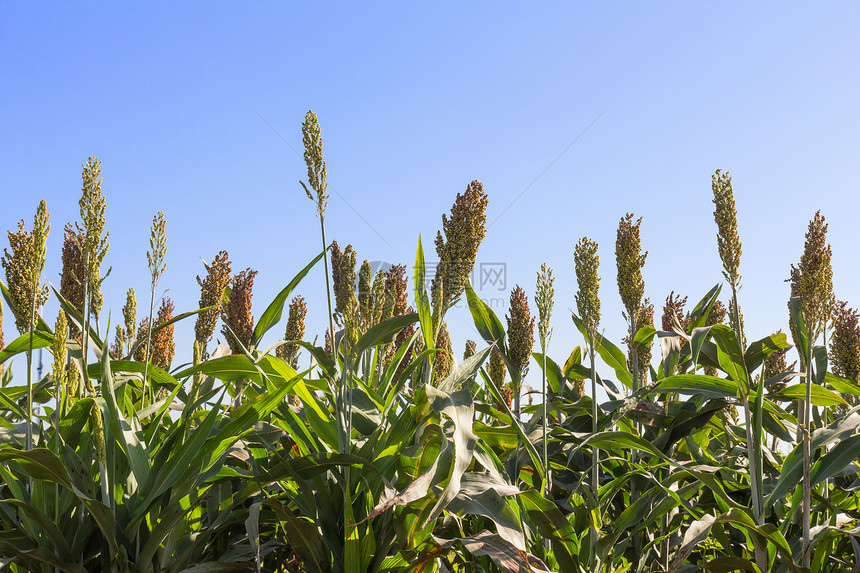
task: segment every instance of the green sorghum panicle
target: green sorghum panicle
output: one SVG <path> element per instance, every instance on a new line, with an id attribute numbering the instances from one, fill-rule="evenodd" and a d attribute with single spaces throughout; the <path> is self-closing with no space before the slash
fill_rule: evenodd
<path id="1" fill-rule="evenodd" d="M 80 385 L 80 373 L 74 361 L 69 361 L 66 370 L 66 394 L 68 407 L 72 406 L 77 398 Z"/>
<path id="2" fill-rule="evenodd" d="M 150 245 L 150 249 L 147 253 L 147 258 L 148 264 L 152 277 L 153 284 L 157 284 L 166 269 L 166 222 L 163 211 L 159 211 L 153 218 L 151 229 Z"/>
<path id="3" fill-rule="evenodd" d="M 453 367 L 452 346 L 449 333 L 447 328 L 447 324 L 443 321 L 436 338 L 435 346 L 437 351 L 435 355 L 434 370 L 433 374 L 434 380 L 438 382 L 444 380 L 451 372 Z"/>
<path id="4" fill-rule="evenodd" d="M 777 350 L 766 357 L 763 362 L 761 379 L 765 381 L 777 375 L 789 370 L 786 359 L 786 353 L 788 349 Z M 774 334 L 780 334 L 782 331 L 778 331 Z"/>
<path id="5" fill-rule="evenodd" d="M 373 313 L 373 276 L 369 261 L 366 258 L 361 264 L 358 277 L 358 291 L 359 313 L 360 319 L 364 329 L 369 328 L 373 323 L 372 315 Z"/>
<path id="6" fill-rule="evenodd" d="M 82 249 L 85 244 L 85 238 L 83 234 L 78 234 L 71 223 L 67 223 L 64 229 L 64 240 L 62 250 L 62 268 L 60 284 L 60 294 L 79 314 L 83 315 L 84 307 L 84 282 L 86 270 Z M 81 329 L 73 322 L 69 322 L 69 338 L 80 342 Z"/>
<path id="7" fill-rule="evenodd" d="M 493 346 L 490 355 L 488 373 L 492 382 L 501 390 L 504 385 L 507 368 L 502 353 L 497 346 Z"/>
<path id="8" fill-rule="evenodd" d="M 738 309 L 735 313 L 734 302 L 734 298 L 729 300 L 728 315 L 730 326 L 734 332 L 740 332 L 742 339 L 740 343 L 744 349 L 747 347 L 747 341 L 745 333 L 743 312 Z M 738 320 L 735 319 L 736 315 Z"/>
<path id="9" fill-rule="evenodd" d="M 79 203 L 81 219 L 84 227 L 77 227 L 78 236 L 83 240 L 83 253 L 86 267 L 85 276 L 80 280 L 87 280 L 92 314 L 98 318 L 102 304 L 101 285 L 103 278 L 101 274 L 101 265 L 109 247 L 108 239 L 110 233 L 105 231 L 105 214 L 106 202 L 101 193 L 101 162 L 96 158 L 91 156 L 83 166 L 82 179 L 82 195 Z M 110 273 L 109 269 L 104 278 Z"/>
<path id="10" fill-rule="evenodd" d="M 527 371 L 534 343 L 534 334 L 535 318 L 531 316 L 527 297 L 524 290 L 517 284 L 510 295 L 510 312 L 507 317 L 507 331 L 509 355 L 520 376 L 524 376 Z"/>
<path id="11" fill-rule="evenodd" d="M 718 324 L 724 324 L 728 311 L 725 305 L 717 299 L 712 306 L 705 321 L 705 326 L 712 326 Z M 718 369 L 713 367 L 705 367 L 705 374 L 711 376 L 718 376 Z"/>
<path id="12" fill-rule="evenodd" d="M 49 220 L 50 216 L 47 212 L 46 202 L 44 199 L 40 201 L 34 221 L 33 237 L 34 249 L 34 258 L 31 271 L 32 275 L 32 283 L 37 289 L 39 280 L 44 269 L 46 258 L 46 243 L 50 228 Z"/>
<path id="13" fill-rule="evenodd" d="M 69 333 L 68 324 L 65 312 L 61 309 L 58 314 L 55 324 L 53 343 L 52 347 L 53 351 L 53 372 L 56 388 L 56 398 L 58 405 L 61 400 L 61 393 L 67 386 L 67 377 L 66 373 L 67 357 L 66 345 Z"/>
<path id="14" fill-rule="evenodd" d="M 222 332 L 233 354 L 242 354 L 242 348 L 249 345 L 253 333 L 254 321 L 252 310 L 253 284 L 257 271 L 249 268 L 233 276 L 232 288 L 229 301 L 224 310 L 222 318 L 224 324 Z"/>
<path id="15" fill-rule="evenodd" d="M 110 355 L 113 360 L 118 360 L 122 358 L 123 354 L 123 349 L 125 348 L 127 339 L 131 337 L 126 333 L 122 324 L 117 324 L 115 328 L 115 338 L 113 343 L 110 348 Z"/>
<path id="16" fill-rule="evenodd" d="M 371 325 L 375 324 L 392 317 L 384 315 L 386 299 L 386 273 L 380 269 L 375 275 L 372 285 L 372 298 Z"/>
<path id="17" fill-rule="evenodd" d="M 431 287 L 431 294 L 437 305 L 436 311 L 443 314 L 451 302 L 461 295 L 475 263 L 478 249 L 486 233 L 486 210 L 489 202 L 480 181 L 472 181 L 463 194 L 458 194 L 451 209 L 450 217 L 442 215 L 442 230 L 438 232 L 435 241 L 436 250 L 439 261 Z"/>
<path id="18" fill-rule="evenodd" d="M 48 286 L 44 285 L 40 288 L 38 283 L 45 261 L 44 243 L 42 238 L 40 253 L 36 252 L 35 233 L 30 233 L 25 228 L 25 222 L 20 220 L 17 233 L 8 232 L 11 253 L 5 248 L 1 263 L 5 270 L 11 305 L 17 329 L 23 334 L 29 331 L 31 309 L 34 303 L 34 290 L 35 292 L 35 309 L 44 305 L 48 297 Z M 47 224 L 47 216 L 41 220 L 37 210 L 34 227 Z M 48 234 L 43 228 L 40 232 L 44 237 Z"/>
<path id="19" fill-rule="evenodd" d="M 90 422 L 90 427 L 93 437 L 98 460 L 100 464 L 104 465 L 106 460 L 106 449 L 103 416 L 101 410 L 95 402 L 91 407 L 89 416 Z"/>
<path id="20" fill-rule="evenodd" d="M 617 281 L 620 295 L 628 320 L 632 320 L 639 308 L 644 294 L 644 282 L 641 270 L 645 263 L 647 252 L 641 253 L 640 226 L 642 221 L 641 217 L 634 222 L 632 213 L 627 213 L 625 217 L 621 218 L 618 227 L 616 245 Z"/>
<path id="21" fill-rule="evenodd" d="M 552 334 L 552 330 L 550 326 L 551 317 L 554 304 L 554 279 L 552 270 L 546 263 L 542 263 L 541 269 L 537 274 L 537 278 L 535 296 L 535 301 L 538 311 L 538 334 L 542 351 L 544 353 Z"/>
<path id="22" fill-rule="evenodd" d="M 601 310 L 601 304 L 599 296 L 599 268 L 598 243 L 584 236 L 576 244 L 574 256 L 578 288 L 575 298 L 579 315 L 588 332 L 592 335 L 597 332 L 600 320 Z"/>
<path id="23" fill-rule="evenodd" d="M 348 317 L 347 314 L 358 310 L 358 303 L 355 292 L 356 286 L 356 266 L 357 254 L 350 243 L 341 253 L 340 249 L 334 249 L 337 241 L 333 242 L 331 259 L 332 263 L 332 270 L 333 288 L 335 296 L 335 306 L 334 317 L 337 324 L 342 325 L 348 320 L 355 322 L 353 317 Z"/>
<path id="24" fill-rule="evenodd" d="M 307 168 L 308 183 L 300 182 L 310 200 L 316 201 L 318 215 L 324 218 L 328 198 L 326 176 L 327 178 L 326 163 L 323 158 L 323 142 L 317 116 L 313 111 L 309 110 L 306 115 L 302 127 L 304 154 L 304 158 Z M 312 195 L 311 189 L 317 196 Z"/>
<path id="25" fill-rule="evenodd" d="M 728 172 L 723 173 L 718 169 L 712 177 L 713 202 L 715 206 L 714 216 L 718 229 L 717 240 L 719 253 L 724 269 L 723 273 L 726 280 L 736 288 L 740 286 L 740 280 L 739 267 L 742 248 L 738 233 L 737 218 L 737 212 L 733 195 L 732 180 Z"/>
<path id="26" fill-rule="evenodd" d="M 295 296 L 290 303 L 288 318 L 285 331 L 284 340 L 301 340 L 305 333 L 305 321 L 307 313 L 307 305 L 303 296 Z M 276 351 L 277 356 L 281 358 L 293 368 L 296 369 L 298 365 L 298 354 L 301 347 L 295 343 L 288 343 L 278 347 Z"/>
<path id="27" fill-rule="evenodd" d="M 124 329 L 127 347 L 125 351 L 130 351 L 135 341 L 134 335 L 135 331 L 137 306 L 134 288 L 129 288 L 127 292 L 126 304 L 123 307 L 122 312 L 124 323 Z"/>
<path id="28" fill-rule="evenodd" d="M 801 299 L 801 304 L 804 320 L 809 331 L 810 340 L 815 341 L 827 326 L 831 318 L 835 304 L 835 299 L 833 291 L 832 250 L 827 241 L 828 226 L 823 215 L 818 210 L 809 224 L 805 238 L 804 251 L 797 269 L 798 273 L 798 295 Z"/>
<path id="29" fill-rule="evenodd" d="M 223 295 L 231 280 L 232 267 L 227 251 L 221 250 L 211 263 L 203 263 L 207 272 L 205 279 L 201 279 L 198 274 L 197 281 L 201 289 L 199 301 L 199 308 L 216 307 L 199 312 L 195 324 L 195 340 L 201 344 L 201 359 L 205 360 L 207 355 L 206 346 L 214 334 L 218 318 L 224 311 Z"/>

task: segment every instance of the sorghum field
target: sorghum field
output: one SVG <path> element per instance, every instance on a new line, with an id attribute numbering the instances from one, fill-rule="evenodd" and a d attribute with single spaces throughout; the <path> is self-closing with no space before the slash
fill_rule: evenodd
<path id="1" fill-rule="evenodd" d="M 295 192 L 308 194 L 307 216 L 320 220 L 319 255 L 293 277 L 258 317 L 250 313 L 255 270 L 235 271 L 225 251 L 201 269 L 199 308 L 176 309 L 168 298 L 155 299 L 166 258 L 166 222 L 161 212 L 153 220 L 148 258 L 152 284 L 146 292 L 128 291 L 127 304 L 111 314 L 102 305 L 108 237 L 98 158 L 83 164 L 80 221 L 66 225 L 62 253 L 46 253 L 46 236 L 59 231 L 42 200 L 32 221 L 11 232 L 2 258 L 4 311 L 13 314 L 18 337 L 8 332 L 0 361 L 26 360 L 27 370 L 5 371 L 0 392 L 0 560 L 3 571 L 179 573 L 244 571 L 339 572 L 428 571 L 576 572 L 581 571 L 860 571 L 860 465 L 860 330 L 857 311 L 834 298 L 826 221 L 819 213 L 809 223 L 804 251 L 791 271 L 791 299 L 785 301 L 787 330 L 749 341 L 743 327 L 742 248 L 730 175 L 717 169 L 712 178 L 716 246 L 724 268 L 711 290 L 690 300 L 671 293 L 657 309 L 644 295 L 639 218 L 620 212 L 614 264 L 629 336 L 611 341 L 601 335 L 597 243 L 583 236 L 575 245 L 576 291 L 574 314 L 554 313 L 553 270 L 537 261 L 535 301 L 515 287 L 507 316 L 498 316 L 475 293 L 467 278 L 486 232 L 487 195 L 477 180 L 457 196 L 433 243 L 439 263 L 433 277 L 425 277 L 424 248 L 418 236 L 415 260 L 376 272 L 326 235 L 327 187 L 322 135 L 314 112 L 307 112 L 302 128 L 307 177 Z M 305 333 L 306 303 L 297 290 L 308 273 L 326 274 L 328 332 Z M 451 340 L 445 318 L 457 300 L 465 301 L 481 340 Z M 586 343 L 546 356 L 554 321 L 573 320 Z M 521 404 L 522 377 L 532 358 L 542 369 L 542 400 Z M 62 279 L 57 290 L 42 282 L 46 257 L 62 256 Z M 51 353 L 53 365 L 39 379 L 33 367 L 34 348 Z M 195 320 L 195 340 L 174 340 L 174 323 Z M 173 365 L 176 345 L 193 350 L 193 364 Z M 58 317 L 39 312 L 49 296 L 61 303 Z M 265 349 L 259 342 L 274 328 L 284 339 Z M 212 344 L 218 325 L 225 344 Z"/>

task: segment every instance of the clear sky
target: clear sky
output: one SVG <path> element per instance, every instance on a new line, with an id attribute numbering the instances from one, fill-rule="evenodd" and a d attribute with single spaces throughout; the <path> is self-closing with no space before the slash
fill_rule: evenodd
<path id="1" fill-rule="evenodd" d="M 691 305 L 721 279 L 709 178 L 717 167 L 732 173 L 743 249 L 741 305 L 751 341 L 787 325 L 788 266 L 800 258 L 807 223 L 820 208 L 830 224 L 836 296 L 860 306 L 860 267 L 857 254 L 860 55 L 860 4 L 838 2 L 821 5 L 774 3 L 465 3 L 46 3 L 3 2 L 0 11 L 0 229 L 13 229 L 22 217 L 30 227 L 39 198 L 46 198 L 53 222 L 45 277 L 58 285 L 63 224 L 78 219 L 81 165 L 92 154 L 102 159 L 111 247 L 105 263 L 114 268 L 103 289 L 116 324 L 129 285 L 137 290 L 140 310 L 148 297 L 147 248 L 151 218 L 160 209 L 167 215 L 167 271 L 160 285 L 176 302 L 177 312 L 196 309 L 199 293 L 195 277 L 220 249 L 229 250 L 235 270 L 256 267 L 255 314 L 321 249 L 315 211 L 297 182 L 306 176 L 301 150 L 301 123 L 308 108 L 320 116 L 331 195 L 327 216 L 329 237 L 354 245 L 361 259 L 412 264 L 420 233 L 429 259 L 441 216 L 472 179 L 481 180 L 489 197 L 488 230 L 478 262 L 506 264 L 506 290 L 478 289 L 504 315 L 510 288 L 520 283 L 532 299 L 537 269 L 546 261 L 557 274 L 551 355 L 562 361 L 579 340 L 569 317 L 576 289 L 572 250 L 579 236 L 599 241 L 603 329 L 616 343 L 625 334 L 615 276 L 614 245 L 618 221 L 628 210 L 642 217 L 646 294 L 659 308 L 671 289 L 690 297 Z M 320 265 L 296 290 L 309 299 L 309 340 L 325 330 L 323 270 Z M 465 307 L 447 315 L 458 356 L 466 338 L 478 338 Z M 177 326 L 178 363 L 190 357 L 193 318 Z M 7 342 L 16 335 L 9 309 L 3 319 Z M 44 313 L 52 325 L 58 306 L 51 300 Z M 536 365 L 526 383 L 540 385 Z"/>

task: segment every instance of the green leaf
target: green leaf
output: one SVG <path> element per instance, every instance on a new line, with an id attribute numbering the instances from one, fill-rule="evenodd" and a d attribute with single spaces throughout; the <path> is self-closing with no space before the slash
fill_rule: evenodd
<path id="1" fill-rule="evenodd" d="M 260 317 L 254 329 L 250 344 L 251 348 L 256 348 L 264 335 L 274 326 L 280 321 L 286 301 L 295 288 L 310 271 L 322 258 L 326 252 L 325 250 L 318 255 L 303 269 L 282 289 L 265 310 Z"/>
<path id="2" fill-rule="evenodd" d="M 761 339 L 750 344 L 744 354 L 744 359 L 748 372 L 752 372 L 758 368 L 763 362 L 765 358 L 773 353 L 783 349 L 789 348 L 791 345 L 787 340 L 785 333 L 778 333 Z"/>
<path id="3" fill-rule="evenodd" d="M 848 403 L 838 394 L 819 385 L 811 384 L 811 401 L 814 406 L 832 406 L 845 405 Z M 806 382 L 792 385 L 785 388 L 781 391 L 770 396 L 772 400 L 794 401 L 801 399 L 805 400 L 806 392 Z"/>
<path id="4" fill-rule="evenodd" d="M 681 374 L 662 379 L 649 393 L 654 394 L 672 392 L 676 392 L 686 395 L 704 395 L 712 398 L 735 397 L 739 390 L 737 383 L 731 380 L 711 376 L 695 374 Z"/>
<path id="5" fill-rule="evenodd" d="M 501 322 L 489 306 L 477 296 L 469 281 L 465 286 L 469 308 L 475 325 L 479 333 L 485 341 L 491 344 L 495 344 L 504 352 L 504 343 L 505 331 Z"/>
<path id="6" fill-rule="evenodd" d="M 724 325 L 714 325 L 711 329 L 711 335 L 717 346 L 717 357 L 722 370 L 738 383 L 739 389 L 738 397 L 745 400 L 749 393 L 749 382 L 745 367 L 744 356 L 739 343 L 732 329 Z"/>
<path id="7" fill-rule="evenodd" d="M 416 256 L 414 279 L 415 300 L 425 346 L 425 348 L 431 350 L 435 348 L 435 334 L 433 328 L 432 312 L 430 306 L 429 298 L 426 291 L 425 272 L 425 263 L 422 242 L 419 234 L 418 246 Z M 431 353 L 429 359 L 432 365 L 433 357 Z"/>
<path id="8" fill-rule="evenodd" d="M 420 316 L 415 313 L 407 314 L 393 317 L 371 327 L 357 342 L 353 350 L 353 355 L 354 359 L 359 356 L 366 350 L 378 345 L 393 342 L 398 333 L 404 328 L 415 322 Z"/>

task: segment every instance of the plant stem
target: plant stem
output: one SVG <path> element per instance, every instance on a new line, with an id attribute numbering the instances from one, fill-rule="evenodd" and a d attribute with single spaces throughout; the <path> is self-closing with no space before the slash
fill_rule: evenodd
<path id="1" fill-rule="evenodd" d="M 544 477 L 545 495 L 549 498 L 551 489 L 548 456 L 547 423 L 548 412 L 547 393 L 546 364 L 546 349 L 542 344 L 542 394 L 544 413 L 542 423 L 543 437 L 542 435 L 543 447 L 543 461 L 545 473 Z"/>
<path id="2" fill-rule="evenodd" d="M 810 473 L 811 463 L 811 443 L 810 439 L 811 421 L 811 391 L 813 371 L 812 367 L 813 361 L 813 340 L 809 336 L 807 342 L 806 390 L 805 400 L 803 404 L 804 424 L 802 436 L 803 442 L 803 489 L 802 512 L 802 563 L 804 567 L 810 567 L 810 562 L 811 486 L 811 477 Z"/>
<path id="3" fill-rule="evenodd" d="M 153 279 L 151 287 L 150 308 L 148 321 L 147 336 L 145 351 L 145 365 L 143 382 L 141 400 L 141 407 L 144 408 L 147 402 L 148 384 L 148 369 L 150 362 L 150 352 L 151 338 L 153 327 L 154 297 L 156 282 L 154 278 Z"/>
<path id="4" fill-rule="evenodd" d="M 29 328 L 29 341 L 27 355 L 27 401 L 28 415 L 25 433 L 26 438 L 25 450 L 28 451 L 32 449 L 33 394 L 32 375 L 33 334 L 35 318 L 36 295 L 38 283 L 38 277 L 36 277 L 32 291 L 32 302 L 30 311 Z"/>

